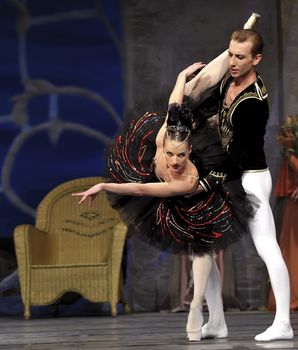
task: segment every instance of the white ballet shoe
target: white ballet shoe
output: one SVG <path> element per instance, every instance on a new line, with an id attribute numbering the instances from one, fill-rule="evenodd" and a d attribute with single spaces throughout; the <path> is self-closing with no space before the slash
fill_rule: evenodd
<path id="1" fill-rule="evenodd" d="M 200 327 L 199 329 L 198 329 L 194 331 L 187 331 L 187 340 L 190 342 L 198 342 L 200 341 L 202 337 L 202 332 Z"/>
<path id="2" fill-rule="evenodd" d="M 226 338 L 228 335 L 228 330 L 226 324 L 225 324 L 221 327 L 216 329 L 210 328 L 209 329 L 208 324 L 205 324 L 202 328 L 202 339 L 210 338 L 217 339 L 222 338 Z"/>
<path id="3" fill-rule="evenodd" d="M 256 13 L 252 13 L 252 14 L 244 25 L 243 29 L 252 29 L 252 28 L 260 17 L 261 17 L 260 15 Z"/>
<path id="4" fill-rule="evenodd" d="M 191 308 L 189 312 L 187 324 L 186 328 L 187 336 L 187 340 L 191 342 L 197 342 L 201 340 L 202 332 L 201 325 L 202 327 L 203 322 L 203 318 L 202 311 L 201 307 L 197 307 L 195 308 Z"/>
<path id="5" fill-rule="evenodd" d="M 263 332 L 257 335 L 253 338 L 257 341 L 265 341 L 284 340 L 289 340 L 293 339 L 294 335 L 293 331 L 291 327 L 292 326 L 284 327 L 280 327 L 272 325 Z"/>

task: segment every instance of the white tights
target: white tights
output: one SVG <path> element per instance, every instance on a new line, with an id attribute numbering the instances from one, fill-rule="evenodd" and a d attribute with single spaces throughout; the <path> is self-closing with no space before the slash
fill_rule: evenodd
<path id="1" fill-rule="evenodd" d="M 248 172 L 243 174 L 242 179 L 242 185 L 247 193 L 253 193 L 260 201 L 260 205 L 253 220 L 250 223 L 250 232 L 256 248 L 259 255 L 267 267 L 273 292 L 276 300 L 276 313 L 274 321 L 274 324 L 283 323 L 289 324 L 289 313 L 290 293 L 289 278 L 287 268 L 282 256 L 276 237 L 275 225 L 269 201 L 272 185 L 271 176 L 269 170 L 261 172 Z"/>
<path id="2" fill-rule="evenodd" d="M 210 62 L 191 80 L 186 84 L 185 89 L 185 95 L 190 96 L 197 103 L 204 99 L 204 93 L 210 88 L 216 85 L 224 76 L 227 72 L 229 67 L 228 62 L 228 49 Z"/>
<path id="3" fill-rule="evenodd" d="M 263 260 L 268 270 L 272 288 L 276 301 L 276 314 L 273 324 L 280 328 L 286 328 L 290 326 L 289 311 L 290 293 L 288 272 L 278 244 L 276 238 L 275 226 L 272 213 L 269 202 L 272 184 L 270 172 L 267 170 L 262 172 L 244 173 L 242 179 L 243 186 L 247 193 L 252 193 L 259 198 L 260 202 L 256 215 L 250 224 L 251 235 L 258 253 Z M 191 306 L 191 310 L 200 308 L 202 304 L 204 291 L 209 310 L 209 319 L 206 329 L 217 329 L 225 326 L 223 308 L 221 294 L 221 282 L 219 272 L 213 256 L 209 255 L 199 257 L 195 257 L 193 261 L 194 289 L 194 296 Z M 196 77 L 186 84 L 185 90 L 185 94 L 191 96 L 197 103 L 202 98 L 202 94 L 211 87 L 217 84 L 223 77 L 228 69 L 228 49 L 212 61 L 199 72 Z M 187 328 L 196 329 L 200 327 L 198 320 L 195 325 L 195 318 L 191 312 L 188 318 Z M 252 28 L 256 19 L 252 15 L 245 25 L 245 29 Z"/>
<path id="4" fill-rule="evenodd" d="M 242 179 L 242 185 L 247 193 L 252 193 L 257 197 L 260 202 L 256 214 L 250 224 L 250 231 L 258 253 L 264 262 L 268 270 L 272 288 L 276 301 L 276 314 L 274 320 L 273 325 L 279 327 L 287 326 L 290 324 L 289 313 L 290 292 L 288 271 L 284 261 L 278 244 L 276 238 L 275 226 L 269 200 L 272 184 L 270 172 L 267 170 L 260 172 L 248 172 L 243 174 Z M 205 295 L 209 310 L 209 320 L 207 326 L 209 328 L 216 328 L 221 322 L 222 316 L 222 312 L 219 311 L 219 307 L 222 307 L 220 302 L 221 284 L 215 269 L 211 269 L 210 276 L 206 288 Z"/>
<path id="5" fill-rule="evenodd" d="M 210 62 L 196 75 L 193 79 L 186 83 L 184 94 L 192 98 L 197 103 L 203 100 L 204 96 L 204 93 L 221 81 L 221 80 L 227 72 L 229 68 L 228 50 L 226 50 Z M 244 25 L 244 29 L 251 29 L 254 25 L 256 21 L 259 16 L 255 17 L 256 13 L 253 13 L 248 20 Z"/>
<path id="6" fill-rule="evenodd" d="M 193 257 L 193 261 L 192 265 L 194 286 L 194 292 L 193 299 L 190 306 L 190 313 L 188 318 L 187 327 L 186 327 L 188 331 L 194 331 L 199 329 L 202 325 L 203 320 L 201 316 L 201 312 L 204 294 L 207 289 L 214 290 L 214 293 L 209 293 L 209 296 L 212 300 L 207 301 L 210 315 L 209 320 L 216 329 L 226 325 L 225 324 L 223 309 L 221 294 L 221 282 L 220 276 L 215 259 L 215 255 L 204 254 L 206 255 Z M 217 286 L 220 286 L 219 290 Z"/>
<path id="7" fill-rule="evenodd" d="M 206 254 L 202 256 L 197 256 L 193 257 L 192 268 L 193 272 L 194 292 L 193 299 L 190 305 L 191 309 L 197 308 L 202 306 L 203 299 L 208 279 L 211 272 L 214 258 L 210 254 Z"/>

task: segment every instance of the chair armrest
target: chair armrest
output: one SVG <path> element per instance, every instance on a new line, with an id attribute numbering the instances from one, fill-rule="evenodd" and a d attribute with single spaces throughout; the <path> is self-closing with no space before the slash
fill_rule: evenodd
<path id="1" fill-rule="evenodd" d="M 48 246 L 48 241 L 49 239 L 48 234 L 42 231 L 31 225 L 20 225 L 15 228 L 14 233 L 14 238 L 16 253 L 19 265 L 21 261 L 23 265 L 25 262 L 30 264 L 30 265 L 36 261 L 42 262 L 44 256 L 43 249 Z"/>
<path id="2" fill-rule="evenodd" d="M 121 262 L 123 248 L 127 233 L 127 226 L 122 222 L 120 222 L 116 225 L 115 226 L 113 235 L 112 250 L 111 257 L 112 261 L 115 261 L 115 258 L 116 260 L 118 256 L 120 256 L 120 260 Z"/>
<path id="3" fill-rule="evenodd" d="M 112 283 L 118 283 L 123 252 L 123 248 L 126 237 L 127 232 L 127 228 L 125 224 L 123 222 L 119 222 L 116 226 L 115 224 L 114 232 L 113 236 L 112 249 L 110 256 L 110 262 L 112 279 Z M 117 292 L 118 290 L 118 285 L 111 289 Z"/>
<path id="4" fill-rule="evenodd" d="M 18 265 L 19 277 L 22 293 L 21 293 L 24 304 L 27 305 L 29 302 L 29 297 L 30 273 L 30 269 L 32 262 L 32 255 L 36 249 L 33 248 L 37 245 L 30 243 L 35 241 L 39 245 L 43 239 L 44 242 L 47 235 L 43 232 L 31 225 L 20 225 L 15 228 L 14 233 L 14 237 L 15 247 Z"/>

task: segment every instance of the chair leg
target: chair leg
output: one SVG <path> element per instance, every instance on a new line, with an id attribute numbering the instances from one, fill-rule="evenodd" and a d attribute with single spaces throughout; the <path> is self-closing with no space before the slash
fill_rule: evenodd
<path id="1" fill-rule="evenodd" d="M 128 304 L 125 293 L 124 283 L 123 278 L 123 274 L 122 270 L 120 271 L 119 286 L 120 302 L 122 303 L 124 307 L 125 313 L 130 313 L 131 311 L 130 306 Z"/>
<path id="2" fill-rule="evenodd" d="M 124 307 L 125 313 L 131 313 L 131 309 L 127 302 L 125 300 Z"/>
<path id="3" fill-rule="evenodd" d="M 113 316 L 117 316 L 117 303 L 111 303 L 111 315 Z"/>
<path id="4" fill-rule="evenodd" d="M 24 306 L 24 318 L 25 320 L 29 320 L 30 318 L 30 304 L 28 303 L 27 305 L 27 302 Z"/>

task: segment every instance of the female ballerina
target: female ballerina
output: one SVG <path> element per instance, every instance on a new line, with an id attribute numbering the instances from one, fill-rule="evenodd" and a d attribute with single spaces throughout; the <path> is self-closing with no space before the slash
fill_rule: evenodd
<path id="1" fill-rule="evenodd" d="M 72 194 L 81 197 L 79 204 L 87 200 L 92 201 L 98 192 L 105 191 L 119 196 L 110 197 L 116 207 L 120 212 L 125 222 L 136 225 L 140 231 L 147 233 L 151 240 L 174 252 L 186 252 L 193 255 L 194 296 L 190 309 L 186 330 L 189 341 L 199 341 L 201 337 L 201 327 L 203 322 L 202 311 L 202 305 L 205 288 L 211 269 L 216 267 L 213 254 L 215 250 L 221 248 L 230 241 L 235 241 L 238 233 L 246 231 L 246 218 L 250 216 L 249 207 L 245 207 L 245 201 L 237 200 L 236 196 L 221 190 L 210 193 L 204 193 L 196 194 L 199 176 L 198 169 L 203 167 L 196 157 L 189 159 L 192 152 L 191 130 L 195 123 L 192 113 L 182 102 L 184 94 L 186 79 L 199 68 L 203 67 L 202 63 L 195 63 L 181 72 L 178 76 L 176 84 L 169 100 L 169 110 L 166 120 L 160 128 L 156 136 L 156 150 L 153 164 L 144 161 L 150 152 L 146 138 L 150 132 L 163 122 L 164 118 L 154 114 L 147 113 L 137 122 L 133 121 L 124 138 L 118 137 L 109 159 L 109 168 L 113 177 L 117 179 L 117 183 L 100 183 L 83 192 Z M 224 316 L 222 311 L 221 316 L 221 330 L 225 325 Z M 236 213 L 236 208 L 242 208 L 241 216 Z M 206 151 L 204 135 L 202 148 Z M 210 140 L 214 138 L 214 134 L 207 135 Z M 154 197 L 149 200 L 143 197 Z M 143 200 L 138 202 L 138 197 Z M 157 179 L 153 182 L 155 175 Z M 123 195 L 128 197 L 123 199 Z M 209 148 L 214 150 L 213 146 Z"/>
<path id="2" fill-rule="evenodd" d="M 203 127 L 197 122 L 206 111 L 200 111 L 200 107 L 189 109 L 191 104 L 184 101 L 184 95 L 194 96 L 198 102 L 198 95 L 216 84 L 225 74 L 227 66 L 227 51 L 206 66 L 199 61 L 188 67 L 179 74 L 169 100 L 169 106 L 166 118 L 153 113 L 147 113 L 141 118 L 130 123 L 122 135 L 118 136 L 108 158 L 108 169 L 115 182 L 100 183 L 83 192 L 72 194 L 80 197 L 80 204 L 87 200 L 90 204 L 100 191 L 108 191 L 111 205 L 119 210 L 124 221 L 135 226 L 154 243 L 173 252 L 186 252 L 193 256 L 194 295 L 190 307 L 186 328 L 187 336 L 190 341 L 199 341 L 201 337 L 201 328 L 203 323 L 202 306 L 204 293 L 210 272 L 214 269 L 220 279 L 214 256 L 214 252 L 239 238 L 240 234 L 246 233 L 248 229 L 247 223 L 252 214 L 252 210 L 238 181 L 229 187 L 220 187 L 214 191 L 206 193 L 197 193 L 199 177 L 205 175 L 220 159 L 222 154 L 218 140 L 208 126 Z M 216 323 L 221 333 L 226 337 L 227 331 L 222 305 L 217 305 Z M 190 83 L 186 82 L 199 69 L 203 69 Z M 200 118 L 196 118 L 196 114 L 200 114 Z"/>

